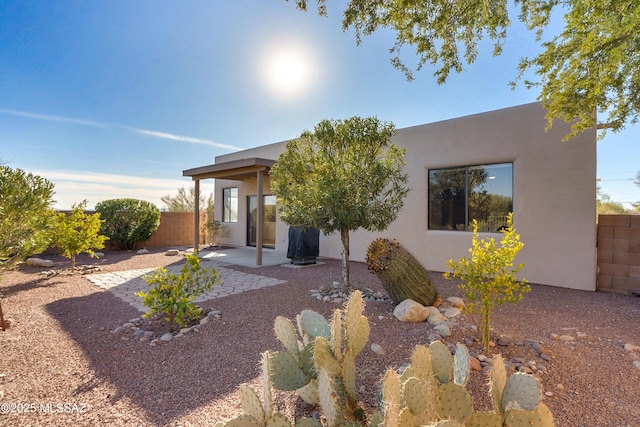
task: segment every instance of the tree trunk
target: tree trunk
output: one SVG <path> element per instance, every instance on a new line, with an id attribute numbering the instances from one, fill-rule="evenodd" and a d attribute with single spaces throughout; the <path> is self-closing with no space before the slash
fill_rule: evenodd
<path id="1" fill-rule="evenodd" d="M 75 269 L 75 255 L 71 255 L 71 273 L 74 273 Z"/>
<path id="2" fill-rule="evenodd" d="M 2 310 L 1 301 L 0 302 L 0 330 L 5 331 L 6 329 L 6 327 L 4 319 Z"/>
<path id="3" fill-rule="evenodd" d="M 349 229 L 344 228 L 341 230 L 342 252 L 342 285 L 344 292 L 349 293 L 351 292 L 351 288 L 349 278 Z"/>

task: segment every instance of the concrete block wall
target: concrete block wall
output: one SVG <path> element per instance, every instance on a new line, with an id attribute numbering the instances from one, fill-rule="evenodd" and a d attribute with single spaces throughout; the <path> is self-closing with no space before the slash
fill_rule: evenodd
<path id="1" fill-rule="evenodd" d="M 640 295 L 640 215 L 598 215 L 597 248 L 598 264 L 597 291 L 610 292 L 629 295 Z"/>
<path id="2" fill-rule="evenodd" d="M 193 246 L 194 234 L 194 212 L 161 212 L 160 226 L 149 239 L 139 244 L 138 247 L 145 247 L 149 248 L 158 247 L 183 246 Z M 200 212 L 200 224 L 202 225 L 206 220 L 206 212 Z M 205 237 L 204 233 L 200 232 L 200 243 L 205 243 Z"/>

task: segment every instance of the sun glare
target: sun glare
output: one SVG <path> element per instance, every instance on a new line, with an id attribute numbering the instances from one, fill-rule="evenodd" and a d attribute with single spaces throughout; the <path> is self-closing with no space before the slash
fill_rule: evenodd
<path id="1" fill-rule="evenodd" d="M 309 55 L 300 48 L 289 46 L 283 46 L 266 51 L 263 60 L 263 77 L 269 90 L 279 97 L 291 97 L 303 94 L 310 88 L 313 81 L 313 70 L 312 61 Z"/>

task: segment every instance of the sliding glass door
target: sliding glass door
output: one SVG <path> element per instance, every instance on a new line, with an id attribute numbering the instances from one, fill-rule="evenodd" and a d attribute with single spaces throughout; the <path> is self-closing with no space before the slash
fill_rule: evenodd
<path id="1" fill-rule="evenodd" d="M 276 227 L 276 197 L 273 195 L 263 195 L 264 205 L 263 238 L 263 246 L 274 248 L 276 239 L 275 233 Z M 256 246 L 257 230 L 257 214 L 258 200 L 257 196 L 248 196 L 248 208 L 247 241 L 247 246 Z"/>

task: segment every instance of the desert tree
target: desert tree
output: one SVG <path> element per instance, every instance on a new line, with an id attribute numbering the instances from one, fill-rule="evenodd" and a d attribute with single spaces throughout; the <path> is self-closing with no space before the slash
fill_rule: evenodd
<path id="1" fill-rule="evenodd" d="M 0 164 L 0 273 L 9 269 L 21 262 L 28 256 L 41 252 L 49 246 L 53 222 L 55 213 L 52 208 L 54 189 L 54 185 L 46 179 L 19 169 L 14 169 Z"/>
<path id="2" fill-rule="evenodd" d="M 57 214 L 53 234 L 52 244 L 57 247 L 60 253 L 64 256 L 71 259 L 71 271 L 74 272 L 75 266 L 76 256 L 83 252 L 85 252 L 92 256 L 95 255 L 93 250 L 104 248 L 104 242 L 109 239 L 105 236 L 100 235 L 102 221 L 99 213 L 90 214 L 86 212 L 87 199 L 74 205 L 69 213 L 61 212 Z"/>
<path id="3" fill-rule="evenodd" d="M 191 186 L 188 190 L 184 187 L 180 187 L 175 195 L 168 194 L 161 197 L 161 201 L 165 204 L 166 210 L 172 212 L 195 212 L 195 187 Z M 201 193 L 199 196 L 199 205 L 200 209 L 205 209 L 212 212 L 214 202 L 212 193 L 208 196 Z"/>
<path id="4" fill-rule="evenodd" d="M 39 253 L 48 247 L 50 239 L 51 227 L 54 216 L 54 212 L 51 206 L 53 203 L 54 185 L 46 179 L 19 169 L 13 169 L 0 163 L 0 282 L 2 278 L 2 273 L 18 264 L 32 254 Z M 6 327 L 0 301 L 0 329 L 4 331 Z"/>
<path id="5" fill-rule="evenodd" d="M 383 231 L 394 221 L 402 207 L 407 192 L 407 176 L 403 171 L 405 150 L 394 145 L 390 140 L 395 133 L 395 126 L 389 122 L 383 122 L 374 117 L 365 118 L 353 117 L 346 120 L 323 120 L 315 127 L 313 132 L 305 131 L 296 139 L 287 142 L 285 151 L 279 156 L 270 173 L 271 189 L 276 195 L 280 208 L 280 217 L 285 223 L 295 226 L 312 226 L 322 231 L 326 235 L 339 231 L 342 244 L 342 287 L 350 292 L 349 271 L 349 232 L 362 228 L 369 231 Z"/>

